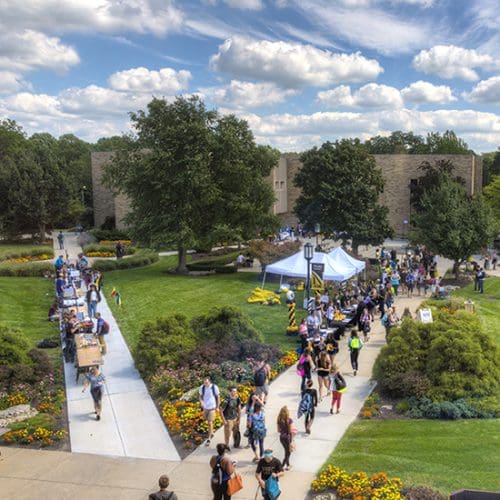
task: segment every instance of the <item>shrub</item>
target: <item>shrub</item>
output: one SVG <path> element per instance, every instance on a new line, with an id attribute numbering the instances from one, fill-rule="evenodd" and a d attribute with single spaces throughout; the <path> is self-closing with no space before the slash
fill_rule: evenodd
<path id="1" fill-rule="evenodd" d="M 0 276 L 36 277 L 42 277 L 50 275 L 54 272 L 54 267 L 52 262 L 32 262 L 20 263 L 4 261 L 5 262 L 0 262 Z"/>
<path id="2" fill-rule="evenodd" d="M 254 240 L 250 242 L 249 251 L 251 256 L 258 259 L 263 266 L 267 265 L 292 255 L 300 251 L 301 245 L 301 241 L 290 241 L 279 243 L 275 243 L 262 240 Z"/>
<path id="3" fill-rule="evenodd" d="M 52 362 L 49 356 L 45 350 L 39 349 L 34 348 L 29 351 L 28 355 L 34 364 L 34 374 L 37 379 L 40 380 L 48 376 L 54 372 L 54 367 Z"/>
<path id="4" fill-rule="evenodd" d="M 29 350 L 29 344 L 28 342 L 20 330 L 4 326 L 0 326 L 0 365 L 3 367 L 12 367 L 21 364 L 30 364 L 30 359 L 26 352 Z"/>
<path id="5" fill-rule="evenodd" d="M 495 417 L 495 412 L 483 410 L 474 407 L 473 402 L 462 399 L 451 401 L 443 401 L 439 402 L 433 401 L 428 398 L 417 399 L 415 398 L 410 398 L 407 402 L 409 408 L 406 415 L 411 418 L 445 419 L 454 420 L 462 418 L 466 419 L 471 418 L 491 418 Z"/>
<path id="6" fill-rule="evenodd" d="M 239 342 L 251 341 L 262 342 L 263 340 L 262 335 L 256 329 L 250 319 L 237 308 L 232 306 L 227 306 L 219 308 L 214 308 L 206 314 L 193 318 L 191 325 L 199 340 L 213 341 L 218 342 L 221 346 L 232 341 Z"/>
<path id="7" fill-rule="evenodd" d="M 161 367 L 175 367 L 181 363 L 186 352 L 192 350 L 196 344 L 196 337 L 186 317 L 180 314 L 176 314 L 166 318 L 157 320 L 156 323 L 149 322 L 145 325 L 140 334 L 134 356 L 136 366 L 143 377 L 148 378 Z"/>
<path id="8" fill-rule="evenodd" d="M 115 244 L 90 244 L 92 245 L 87 245 L 83 247 L 84 254 L 90 257 L 95 256 L 100 253 L 107 254 L 106 256 L 115 257 Z M 138 250 L 134 247 L 129 245 L 124 245 L 125 255 L 133 255 Z"/>
<path id="9" fill-rule="evenodd" d="M 104 260 L 96 259 L 93 263 L 93 268 L 103 272 L 105 272 L 122 269 L 127 269 L 147 266 L 158 261 L 159 257 L 156 252 L 141 250 L 143 251 L 137 251 L 132 257 L 116 260 Z"/>
<path id="10" fill-rule="evenodd" d="M 2 254 L 0 257 L 0 261 L 23 258 L 36 257 L 42 259 L 50 259 L 54 257 L 54 251 L 52 247 L 48 246 L 28 246 L 27 244 L 26 248 L 19 248 L 19 249 L 6 254 Z"/>
<path id="11" fill-rule="evenodd" d="M 188 271 L 214 271 L 219 274 L 225 274 L 237 272 L 237 269 L 234 263 L 239 252 L 232 252 L 220 255 L 193 261 L 187 264 Z"/>
<path id="12" fill-rule="evenodd" d="M 374 366 L 374 378 L 378 381 L 380 390 L 393 397 L 426 396 L 433 400 L 454 400 L 467 397 L 482 397 L 497 393 L 500 385 L 500 370 L 496 363 L 498 356 L 498 348 L 489 335 L 483 332 L 478 318 L 462 310 L 455 310 L 444 307 L 434 311 L 434 322 L 425 324 L 407 320 L 398 328 L 393 331 L 386 346 L 382 350 Z"/>
<path id="13" fill-rule="evenodd" d="M 131 240 L 130 235 L 126 232 L 122 230 L 114 229 L 93 229 L 88 232 L 95 237 L 97 241 L 106 240 Z"/>
<path id="14" fill-rule="evenodd" d="M 408 401 L 404 400 L 397 403 L 395 408 L 397 413 L 403 414 L 407 413 L 410 408 Z"/>
<path id="15" fill-rule="evenodd" d="M 414 486 L 410 487 L 404 487 L 401 492 L 405 500 L 445 500 L 446 496 L 428 487 L 422 486 Z"/>

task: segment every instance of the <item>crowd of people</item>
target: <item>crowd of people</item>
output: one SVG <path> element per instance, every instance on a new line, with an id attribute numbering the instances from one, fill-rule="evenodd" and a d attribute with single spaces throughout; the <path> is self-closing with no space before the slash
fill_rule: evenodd
<path id="1" fill-rule="evenodd" d="M 97 309 L 102 299 L 101 292 L 103 281 L 103 273 L 91 268 L 87 257 L 81 252 L 75 261 L 71 261 L 66 252 L 66 257 L 61 254 L 54 262 L 56 276 L 55 283 L 55 300 L 49 309 L 48 316 L 49 321 L 59 321 L 61 336 L 64 345 L 63 350 L 65 361 L 76 365 L 76 349 L 75 335 L 84 334 L 96 338 L 101 355 L 105 355 L 107 351 L 106 336 L 110 331 L 110 327 Z M 105 379 L 98 366 L 91 366 L 85 376 L 83 391 L 89 386 L 94 405 L 96 420 L 101 420 L 102 398 L 102 392 Z M 64 235 L 59 232 L 58 239 L 60 248 L 64 248 Z"/>

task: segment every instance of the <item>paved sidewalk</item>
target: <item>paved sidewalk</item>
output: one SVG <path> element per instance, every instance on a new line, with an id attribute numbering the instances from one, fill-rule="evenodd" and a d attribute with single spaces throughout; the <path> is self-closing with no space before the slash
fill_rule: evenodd
<path id="1" fill-rule="evenodd" d="M 131 354 L 116 322 L 109 308 L 103 291 L 98 310 L 110 326 L 110 333 L 106 336 L 107 349 L 102 370 L 107 380 L 103 396 L 103 410 L 101 421 L 97 422 L 93 410 L 93 404 L 89 392 L 82 393 L 82 376 L 80 382 L 76 383 L 76 371 L 72 363 L 64 363 L 71 450 L 74 452 L 118 456 L 173 460 L 180 460 L 179 455 L 153 402 L 141 377 L 135 367 Z M 65 248 L 70 259 L 75 259 L 81 251 L 75 233 L 65 233 Z"/>

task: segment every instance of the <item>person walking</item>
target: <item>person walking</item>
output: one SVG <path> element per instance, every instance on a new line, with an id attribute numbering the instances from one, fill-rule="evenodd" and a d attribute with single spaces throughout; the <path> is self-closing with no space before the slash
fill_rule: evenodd
<path id="1" fill-rule="evenodd" d="M 331 363 L 330 357 L 326 351 L 321 351 L 318 358 L 317 367 L 317 371 L 319 391 L 319 400 L 322 401 L 323 393 L 323 386 L 326 393 L 328 393 L 329 387 L 329 375 Z"/>
<path id="2" fill-rule="evenodd" d="M 282 463 L 275 457 L 273 457 L 273 450 L 269 449 L 265 449 L 263 458 L 259 460 L 256 471 L 255 476 L 261 488 L 261 492 L 264 500 L 270 500 L 271 498 L 268 493 L 270 484 L 269 486 L 268 480 L 272 477 L 275 481 L 279 481 L 279 477 L 284 475 Z"/>
<path id="3" fill-rule="evenodd" d="M 290 461 L 290 457 L 293 447 L 293 421 L 290 417 L 290 414 L 287 406 L 283 406 L 280 411 L 277 420 L 277 429 L 280 436 L 280 442 L 284 449 L 284 458 L 282 464 L 285 470 L 291 470 Z"/>
<path id="4" fill-rule="evenodd" d="M 60 250 L 64 249 L 64 235 L 61 230 L 58 234 L 57 239 L 59 244 L 59 248 Z"/>
<path id="5" fill-rule="evenodd" d="M 219 412 L 223 422 L 224 430 L 224 439 L 227 450 L 230 451 L 229 443 L 231 435 L 233 436 L 233 443 L 234 447 L 239 447 L 239 443 L 235 443 L 235 436 L 239 431 L 239 427 L 242 403 L 236 387 L 231 387 L 229 390 L 229 394 L 220 404 Z"/>
<path id="6" fill-rule="evenodd" d="M 211 483 L 211 487 L 213 494 L 213 500 L 230 500 L 231 496 L 227 493 L 228 481 L 234 471 L 234 465 L 230 458 L 225 455 L 225 452 L 228 451 L 228 447 L 222 443 L 216 445 L 217 455 L 212 456 L 209 463 L 212 470 Z"/>
<path id="7" fill-rule="evenodd" d="M 259 403 L 255 403 L 253 412 L 249 416 L 248 424 L 250 445 L 254 453 L 254 462 L 258 462 L 264 456 L 264 438 L 266 437 L 267 431 L 265 421 L 265 413 L 262 407 Z M 259 454 L 257 454 L 257 443 L 259 447 Z"/>
<path id="8" fill-rule="evenodd" d="M 301 394 L 306 388 L 306 382 L 311 380 L 311 373 L 314 366 L 313 360 L 311 354 L 311 349 L 306 349 L 301 355 L 298 362 L 297 368 L 297 372 L 300 377 L 301 375 Z"/>
<path id="9" fill-rule="evenodd" d="M 99 343 L 101 352 L 104 356 L 107 352 L 107 345 L 105 340 L 105 336 L 109 333 L 110 328 L 108 323 L 104 320 L 98 311 L 96 314 L 97 323 L 96 328 L 96 333 Z"/>
<path id="10" fill-rule="evenodd" d="M 86 295 L 86 299 L 88 311 L 88 317 L 92 318 L 96 317 L 98 303 L 101 301 L 101 295 L 97 288 L 94 284 L 90 284 L 90 287 Z"/>
<path id="11" fill-rule="evenodd" d="M 334 413 L 335 406 L 337 407 L 336 414 L 340 412 L 342 394 L 346 389 L 346 383 L 337 366 L 333 365 L 331 370 L 330 379 L 330 388 L 332 395 L 330 414 Z"/>
<path id="12" fill-rule="evenodd" d="M 363 343 L 359 337 L 358 338 L 358 333 L 356 329 L 352 329 L 350 337 L 348 341 L 348 346 L 350 353 L 350 357 L 351 365 L 353 369 L 353 375 L 356 376 L 358 369 L 358 363 L 359 353 L 362 347 L 363 347 Z"/>
<path id="13" fill-rule="evenodd" d="M 215 415 L 219 410 L 220 392 L 218 387 L 211 381 L 210 377 L 206 377 L 199 389 L 199 399 L 201 407 L 203 411 L 203 416 L 208 424 L 208 437 L 205 443 L 205 446 L 209 446 L 214 435 L 213 426 Z"/>
<path id="14" fill-rule="evenodd" d="M 311 432 L 311 427 L 314 420 L 315 414 L 315 409 L 318 403 L 318 397 L 316 389 L 313 388 L 313 384 L 312 380 L 307 380 L 306 388 L 303 392 L 299 405 L 298 414 L 299 419 L 303 415 L 305 415 L 305 433 L 309 435 Z"/>
<path id="15" fill-rule="evenodd" d="M 81 393 L 85 392 L 86 388 L 90 385 L 90 391 L 94 404 L 96 419 L 98 422 L 101 418 L 102 402 L 102 388 L 106 381 L 104 375 L 100 371 L 99 366 L 95 366 L 90 369 L 90 373 L 86 375 L 83 388 Z"/>
<path id="16" fill-rule="evenodd" d="M 256 394 L 262 399 L 265 405 L 268 396 L 269 390 L 269 382 L 271 369 L 270 366 L 265 359 L 261 359 L 254 372 L 254 383 Z"/>
<path id="17" fill-rule="evenodd" d="M 169 479 L 167 475 L 163 475 L 159 478 L 158 482 L 160 489 L 158 492 L 152 493 L 148 496 L 149 500 L 178 500 L 177 495 L 171 491 L 167 491 L 169 484 Z"/>
<path id="18" fill-rule="evenodd" d="M 486 274 L 483 268 L 481 267 L 478 272 L 477 275 L 478 289 L 479 293 L 483 294 L 484 292 L 484 282 L 486 275 Z"/>

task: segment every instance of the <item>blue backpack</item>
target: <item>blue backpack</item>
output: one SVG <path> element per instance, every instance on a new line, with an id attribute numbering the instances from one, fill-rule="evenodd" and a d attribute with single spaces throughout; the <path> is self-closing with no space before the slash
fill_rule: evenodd
<path id="1" fill-rule="evenodd" d="M 281 492 L 279 485 L 278 479 L 277 479 L 271 475 L 266 481 L 265 484 L 265 492 L 269 500 L 275 500 L 280 496 Z"/>
<path id="2" fill-rule="evenodd" d="M 312 410 L 313 405 L 312 396 L 309 392 L 305 391 L 303 395 L 299 404 L 298 413 L 298 418 L 301 418 L 302 415 L 308 413 Z"/>

